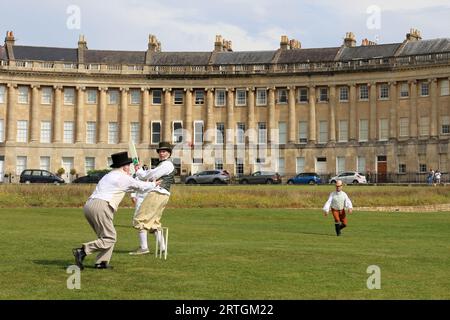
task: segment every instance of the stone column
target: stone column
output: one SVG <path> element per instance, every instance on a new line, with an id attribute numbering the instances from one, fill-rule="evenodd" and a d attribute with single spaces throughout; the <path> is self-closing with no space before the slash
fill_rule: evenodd
<path id="1" fill-rule="evenodd" d="M 234 88 L 227 88 L 227 109 L 226 136 L 226 140 L 225 140 L 227 144 L 234 144 L 234 124 L 235 126 L 234 119 Z"/>
<path id="2" fill-rule="evenodd" d="M 54 88 L 55 95 L 54 102 L 54 108 L 52 124 L 53 124 L 53 140 L 56 144 L 62 142 L 62 130 L 63 132 L 62 125 L 62 86 L 55 85 Z"/>
<path id="3" fill-rule="evenodd" d="M 120 88 L 121 93 L 120 114 L 120 135 L 119 139 L 120 143 L 128 143 L 129 139 L 128 118 L 128 94 L 129 88 Z"/>
<path id="4" fill-rule="evenodd" d="M 206 102 L 207 111 L 206 118 L 206 128 L 205 132 L 208 133 L 205 136 L 204 142 L 210 143 L 214 141 L 215 137 L 214 130 L 215 129 L 214 124 L 214 98 L 213 91 L 212 87 L 207 89 Z"/>
<path id="5" fill-rule="evenodd" d="M 354 84 L 350 84 L 349 97 L 350 108 L 349 113 L 349 141 L 357 141 L 357 119 L 356 104 L 357 98 L 356 85 Z"/>
<path id="6" fill-rule="evenodd" d="M 315 85 L 311 85 L 308 89 L 309 95 L 309 105 L 308 126 L 309 132 L 308 137 L 308 141 L 311 145 L 316 143 L 316 108 L 315 102 L 316 103 Z"/>
<path id="7" fill-rule="evenodd" d="M 268 95 L 268 107 L 267 126 L 267 130 L 268 136 L 267 134 L 268 143 L 272 143 L 272 141 L 277 139 L 276 135 L 274 134 L 275 124 L 275 89 L 276 88 L 272 87 L 267 90 L 269 90 Z"/>
<path id="8" fill-rule="evenodd" d="M 39 90 L 40 86 L 38 85 L 33 85 L 31 86 L 32 92 L 31 91 L 30 118 L 30 142 L 39 142 L 40 138 L 40 132 L 39 109 Z"/>
<path id="9" fill-rule="evenodd" d="M 369 141 L 373 141 L 377 139 L 376 133 L 377 135 L 377 87 L 376 83 L 371 83 L 367 85 L 371 86 L 370 87 L 370 104 L 369 125 Z"/>
<path id="10" fill-rule="evenodd" d="M 430 127 L 430 137 L 433 138 L 437 138 L 439 134 L 438 129 L 439 128 L 438 117 L 439 112 L 438 107 L 438 93 L 437 80 L 438 79 L 434 78 L 430 80 L 430 86 L 431 106 Z"/>
<path id="11" fill-rule="evenodd" d="M 296 102 L 296 98 L 295 96 L 296 88 L 295 86 L 291 86 L 290 88 L 289 86 L 288 113 L 288 143 L 293 145 L 296 141 L 296 108 L 295 110 Z"/>
<path id="12" fill-rule="evenodd" d="M 397 137 L 397 118 L 398 100 L 397 87 L 397 83 L 395 82 L 391 82 L 390 85 L 390 91 L 391 103 L 390 110 L 389 131 L 389 138 L 392 139 L 396 139 Z"/>
<path id="13" fill-rule="evenodd" d="M 330 88 L 330 100 L 329 105 L 330 109 L 329 128 L 330 133 L 329 137 L 329 141 L 332 142 L 336 142 L 336 114 L 336 86 L 334 85 L 330 85 L 329 90 Z"/>
<path id="14" fill-rule="evenodd" d="M 184 142 L 191 143 L 193 140 L 193 130 L 192 109 L 192 88 L 189 88 L 185 89 L 185 107 L 184 124 L 183 129 L 184 127 Z"/>
<path id="15" fill-rule="evenodd" d="M 410 99 L 410 116 L 409 114 L 410 122 L 410 138 L 417 138 L 418 134 L 418 127 L 417 106 L 417 82 L 418 81 L 414 80 L 409 82 L 410 86 L 410 90 L 411 94 Z"/>
<path id="16" fill-rule="evenodd" d="M 16 120 L 14 111 L 16 107 L 17 97 L 17 90 L 16 92 L 17 84 L 8 84 L 7 87 L 8 87 L 6 113 L 6 127 L 5 142 L 11 142 L 15 141 L 16 133 Z"/>
<path id="17" fill-rule="evenodd" d="M 84 143 L 85 141 L 85 126 L 84 107 L 85 89 L 87 88 L 80 86 L 76 86 L 77 93 L 76 110 L 75 114 L 76 122 L 76 138 L 75 142 L 78 143 Z"/>
<path id="18" fill-rule="evenodd" d="M 171 88 L 165 88 L 164 91 L 164 102 L 162 107 L 163 111 L 163 141 L 170 142 L 172 142 L 171 129 L 171 106 L 172 108 L 171 99 Z"/>
<path id="19" fill-rule="evenodd" d="M 106 107 L 107 103 L 106 100 L 106 96 L 107 88 L 103 87 L 97 89 L 99 89 L 99 97 L 98 112 L 97 116 L 98 130 L 98 143 L 107 143 L 107 126 L 108 128 L 106 113 Z"/>
<path id="20" fill-rule="evenodd" d="M 149 88 L 147 88 L 143 87 L 142 89 L 141 87 L 142 95 L 141 115 L 141 119 L 142 119 L 140 128 L 141 132 L 140 137 L 141 135 L 141 143 L 148 144 L 150 144 L 150 128 L 149 113 L 150 99 Z"/>
<path id="21" fill-rule="evenodd" d="M 248 108 L 247 123 L 248 141 L 250 145 L 253 145 L 257 143 L 256 138 L 255 117 L 255 88 L 249 88 L 248 91 Z"/>

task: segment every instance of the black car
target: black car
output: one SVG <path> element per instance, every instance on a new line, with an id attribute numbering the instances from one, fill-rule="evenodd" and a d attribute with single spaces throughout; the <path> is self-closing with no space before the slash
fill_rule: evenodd
<path id="1" fill-rule="evenodd" d="M 103 173 L 89 174 L 85 176 L 79 177 L 72 181 L 72 183 L 84 183 L 93 184 L 97 184 L 100 180 L 107 172 L 101 172 Z"/>
<path id="2" fill-rule="evenodd" d="M 257 171 L 250 175 L 247 175 L 239 177 L 239 183 L 242 184 L 280 184 L 282 180 L 281 181 L 281 176 L 277 173 L 276 172 L 264 171 Z"/>
<path id="3" fill-rule="evenodd" d="M 20 176 L 20 183 L 49 183 L 58 184 L 65 183 L 64 179 L 46 170 L 38 169 L 27 169 L 23 171 L 22 172 Z"/>

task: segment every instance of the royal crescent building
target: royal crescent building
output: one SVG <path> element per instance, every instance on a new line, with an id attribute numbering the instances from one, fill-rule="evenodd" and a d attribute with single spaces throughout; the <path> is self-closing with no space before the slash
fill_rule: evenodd
<path id="1" fill-rule="evenodd" d="M 450 105 L 449 85 L 450 69 L 450 38 L 422 39 L 420 32 L 412 28 L 399 43 L 379 44 L 363 39 L 358 46 L 354 33 L 349 32 L 338 46 L 322 48 L 302 48 L 299 41 L 282 36 L 279 48 L 268 51 L 233 51 L 231 42 L 217 35 L 210 52 L 164 52 L 157 38 L 150 34 L 146 51 L 89 50 L 84 36 L 80 36 L 77 48 L 40 47 L 18 44 L 12 31 L 7 31 L 4 45 L 0 47 L 0 179 L 17 183 L 20 172 L 27 168 L 45 169 L 54 172 L 61 168 L 82 175 L 93 169 L 108 168 L 111 154 L 129 149 L 130 141 L 134 143 L 141 161 L 148 164 L 157 162 L 156 148 L 161 141 L 170 141 L 175 147 L 173 159 L 179 175 L 184 176 L 201 170 L 226 169 L 233 175 L 248 174 L 268 167 L 286 177 L 302 172 L 316 172 L 326 176 L 349 170 L 375 174 L 380 181 L 406 181 L 424 176 L 431 168 L 446 173 L 449 169 Z"/>

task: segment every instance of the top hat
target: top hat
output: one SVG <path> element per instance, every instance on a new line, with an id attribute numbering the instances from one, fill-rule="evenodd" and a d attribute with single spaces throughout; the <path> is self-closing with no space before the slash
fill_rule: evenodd
<path id="1" fill-rule="evenodd" d="M 113 163 L 109 166 L 112 168 L 119 168 L 125 165 L 132 163 L 133 161 L 132 159 L 128 157 L 128 153 L 126 151 L 124 152 L 116 153 L 111 155 L 112 161 Z"/>
<path id="2" fill-rule="evenodd" d="M 158 148 L 155 150 L 158 152 L 161 150 L 166 150 L 171 153 L 172 153 L 172 145 L 168 142 L 160 142 Z"/>

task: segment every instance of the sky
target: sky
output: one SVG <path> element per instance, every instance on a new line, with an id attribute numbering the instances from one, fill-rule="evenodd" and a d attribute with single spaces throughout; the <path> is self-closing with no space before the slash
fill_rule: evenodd
<path id="1" fill-rule="evenodd" d="M 411 28 L 420 29 L 423 39 L 450 38 L 450 0 L 320 0 L 146 0 L 15 0 L 3 5 L 0 12 L 0 32 L 5 36 L 7 31 L 13 31 L 18 45 L 76 48 L 80 33 L 84 35 L 89 49 L 146 51 L 149 33 L 155 35 L 161 43 L 162 51 L 213 51 L 215 36 L 219 35 L 232 42 L 233 51 L 278 50 L 281 35 L 287 35 L 289 39 L 300 40 L 302 48 L 341 47 L 346 32 L 354 32 L 358 46 L 364 38 L 381 44 L 402 42 Z"/>

